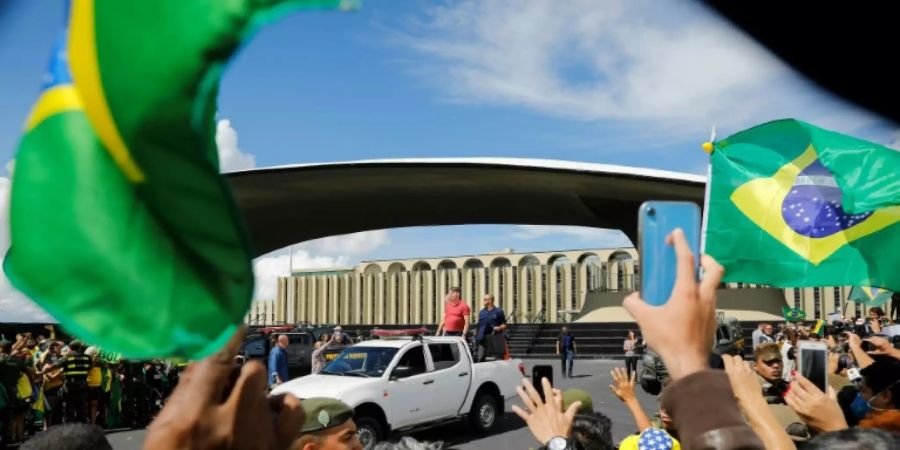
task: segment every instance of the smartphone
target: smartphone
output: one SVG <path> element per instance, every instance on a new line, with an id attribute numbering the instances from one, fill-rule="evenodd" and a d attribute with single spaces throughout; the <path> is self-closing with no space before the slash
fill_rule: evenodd
<path id="1" fill-rule="evenodd" d="M 685 234 L 687 242 L 695 257 L 695 277 L 700 257 L 699 248 L 701 229 L 701 217 L 699 205 L 691 202 L 661 201 L 649 201 L 642 204 L 639 209 L 638 226 L 638 249 L 641 267 L 641 283 L 640 290 L 642 298 L 649 304 L 657 306 L 665 304 L 670 296 L 675 283 L 677 262 L 673 246 L 666 244 L 666 238 L 675 228 L 681 228 Z"/>
<path id="2" fill-rule="evenodd" d="M 826 392 L 827 380 L 828 351 L 826 343 L 821 341 L 800 341 L 798 344 L 799 353 L 798 364 L 800 373 L 818 387 L 822 392 Z"/>
<path id="3" fill-rule="evenodd" d="M 543 391 L 542 378 L 547 378 L 552 387 L 553 385 L 553 366 L 549 365 L 535 365 L 532 370 L 532 383 L 534 388 L 540 395 L 542 400 L 546 401 L 545 398 L 545 394 Z"/>

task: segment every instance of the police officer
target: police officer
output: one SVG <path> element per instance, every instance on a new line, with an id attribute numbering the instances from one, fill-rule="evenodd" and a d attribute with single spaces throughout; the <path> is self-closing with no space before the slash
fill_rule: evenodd
<path id="1" fill-rule="evenodd" d="M 64 389 L 65 415 L 67 423 L 90 423 L 92 419 L 88 418 L 88 390 L 87 377 L 92 365 L 89 357 L 82 354 L 85 346 L 77 339 L 70 342 L 69 347 L 69 352 L 53 366 L 63 368 L 65 379 Z"/>
<path id="2" fill-rule="evenodd" d="M 363 450 L 362 444 L 357 434 L 357 429 L 353 419 L 353 410 L 349 406 L 338 400 L 327 398 L 312 398 L 301 401 L 302 408 L 305 414 L 305 420 L 300 437 L 291 445 L 291 450 Z"/>

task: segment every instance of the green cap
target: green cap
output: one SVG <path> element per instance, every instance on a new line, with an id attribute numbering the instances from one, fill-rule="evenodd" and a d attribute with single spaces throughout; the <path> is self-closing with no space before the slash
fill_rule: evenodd
<path id="1" fill-rule="evenodd" d="M 576 414 L 588 414 L 593 412 L 592 398 L 588 392 L 580 389 L 568 389 L 562 393 L 564 410 L 568 410 L 571 405 L 579 400 L 582 404 Z"/>
<path id="2" fill-rule="evenodd" d="M 314 433 L 338 426 L 344 423 L 353 417 L 353 409 L 344 403 L 338 400 L 329 398 L 311 398 L 300 401 L 306 417 L 301 433 Z"/>

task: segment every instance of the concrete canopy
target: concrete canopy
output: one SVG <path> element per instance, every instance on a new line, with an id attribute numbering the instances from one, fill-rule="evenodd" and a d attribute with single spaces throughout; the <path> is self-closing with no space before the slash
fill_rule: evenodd
<path id="1" fill-rule="evenodd" d="M 379 160 L 284 166 L 228 173 L 227 177 L 259 255 L 299 242 L 330 236 L 377 229 L 437 225 L 487 224 L 575 225 L 622 230 L 635 243 L 637 232 L 637 208 L 645 200 L 682 200 L 702 204 L 706 178 L 696 175 L 639 168 L 561 161 L 495 158 L 446 158 Z"/>

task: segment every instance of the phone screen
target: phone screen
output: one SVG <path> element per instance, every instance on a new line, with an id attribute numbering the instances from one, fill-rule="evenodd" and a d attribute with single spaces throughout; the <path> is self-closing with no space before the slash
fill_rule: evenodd
<path id="1" fill-rule="evenodd" d="M 535 365 L 532 370 L 532 383 L 534 388 L 540 395 L 543 401 L 545 399 L 543 389 L 541 378 L 547 378 L 552 387 L 553 384 L 553 370 L 551 365 Z"/>
<path id="2" fill-rule="evenodd" d="M 806 348 L 800 347 L 800 362 L 801 374 L 819 388 L 822 392 L 826 392 L 827 378 L 827 353 L 825 349 L 821 348 Z"/>
<path id="3" fill-rule="evenodd" d="M 643 203 L 639 209 L 638 234 L 641 269 L 641 295 L 645 302 L 652 305 L 662 305 L 668 300 L 674 287 L 676 275 L 676 260 L 674 247 L 665 243 L 666 238 L 675 228 L 681 228 L 684 232 L 689 246 L 695 256 L 695 271 L 700 258 L 699 251 L 701 220 L 699 207 L 695 203 L 686 202 L 652 201 Z"/>

